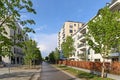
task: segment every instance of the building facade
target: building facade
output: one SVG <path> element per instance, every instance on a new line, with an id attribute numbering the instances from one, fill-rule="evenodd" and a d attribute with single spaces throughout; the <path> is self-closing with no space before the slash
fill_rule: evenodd
<path id="1" fill-rule="evenodd" d="M 58 49 L 61 50 L 61 46 L 62 42 L 64 42 L 65 41 L 67 36 L 71 36 L 76 33 L 83 24 L 84 23 L 78 22 L 69 21 L 65 22 L 60 31 L 58 34 Z"/>
<path id="2" fill-rule="evenodd" d="M 74 44 L 75 50 L 74 53 L 76 54 L 71 57 L 75 60 L 79 60 L 94 61 L 101 61 L 102 63 L 103 59 L 102 56 L 98 53 L 94 53 L 96 52 L 92 49 L 90 47 L 87 43 L 86 39 L 85 41 L 85 36 L 84 36 L 87 32 L 88 31 L 87 28 L 88 27 L 87 23 L 81 27 L 79 31 L 75 33 L 72 37 L 74 39 L 75 43 Z M 111 11 L 117 11 L 115 10 L 120 11 L 120 0 L 112 0 L 112 2 L 108 5 Z M 120 53 L 112 53 L 109 55 L 109 59 L 106 59 L 104 60 L 108 62 L 113 61 L 120 61 Z"/>
<path id="3" fill-rule="evenodd" d="M 85 60 L 86 58 L 86 50 L 87 52 L 86 47 L 86 41 L 84 36 L 86 33 L 86 29 L 87 25 L 85 23 L 72 37 L 74 41 L 74 45 L 75 51 L 74 49 L 74 54 L 71 58 L 74 60 Z"/>
<path id="4" fill-rule="evenodd" d="M 28 35 L 25 34 L 25 36 L 22 32 L 22 29 L 19 24 L 16 23 L 16 29 L 15 30 L 8 28 L 10 27 L 5 27 L 7 34 L 5 34 L 6 37 L 12 40 L 12 41 L 14 45 L 10 47 L 12 48 L 11 49 L 10 52 L 11 50 L 13 54 L 14 55 L 10 56 L 1 57 L 2 62 L 5 64 L 10 64 L 8 63 L 15 64 L 23 64 L 23 59 L 24 55 L 22 49 L 23 48 L 21 48 L 15 44 L 20 43 L 26 40 L 29 40 Z M 21 35 L 23 37 L 17 37 L 17 35 Z"/>
<path id="5" fill-rule="evenodd" d="M 59 51 L 63 51 L 61 49 L 61 45 L 64 41 L 65 42 L 67 36 L 72 36 L 74 34 L 80 29 L 83 24 L 84 23 L 78 22 L 68 21 L 66 22 L 65 22 L 58 34 L 58 47 Z"/>
<path id="6" fill-rule="evenodd" d="M 111 4 L 109 6 L 110 10 L 114 12 L 115 11 L 120 11 L 120 0 L 112 0 Z M 120 52 L 116 52 L 111 54 L 110 55 L 110 56 L 113 62 L 114 61 L 120 61 Z"/>

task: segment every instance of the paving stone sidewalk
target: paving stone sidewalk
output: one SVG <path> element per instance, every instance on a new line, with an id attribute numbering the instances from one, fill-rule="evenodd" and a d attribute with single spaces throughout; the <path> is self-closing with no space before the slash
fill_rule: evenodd
<path id="1" fill-rule="evenodd" d="M 18 68 L 14 67 L 10 68 L 10 73 L 9 75 L 9 70 L 6 66 L 6 68 L 0 68 L 0 80 L 38 80 L 38 79 L 40 76 L 40 71 L 41 69 L 40 68 L 34 69 L 28 69 Z"/>

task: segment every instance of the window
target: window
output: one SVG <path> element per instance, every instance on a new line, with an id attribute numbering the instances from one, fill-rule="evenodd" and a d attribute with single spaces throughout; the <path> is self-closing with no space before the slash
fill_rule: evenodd
<path id="1" fill-rule="evenodd" d="M 73 25 L 76 26 L 76 24 Z"/>
<path id="2" fill-rule="evenodd" d="M 119 59 L 117 58 L 112 58 L 112 61 L 119 61 Z"/>
<path id="3" fill-rule="evenodd" d="M 100 62 L 100 59 L 96 59 L 93 61 Z"/>
<path id="4" fill-rule="evenodd" d="M 71 26 L 70 24 L 69 28 L 73 28 L 72 24 Z"/>
<path id="5" fill-rule="evenodd" d="M 76 30 L 73 31 L 76 32 Z"/>
<path id="6" fill-rule="evenodd" d="M 69 30 L 70 33 L 73 33 L 73 30 Z"/>

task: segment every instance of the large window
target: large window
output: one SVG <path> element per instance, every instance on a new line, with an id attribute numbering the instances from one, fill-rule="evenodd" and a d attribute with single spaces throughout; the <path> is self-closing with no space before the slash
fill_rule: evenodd
<path id="1" fill-rule="evenodd" d="M 73 33 L 73 30 L 69 30 L 70 33 Z"/>
<path id="2" fill-rule="evenodd" d="M 73 25 L 70 25 L 69 28 L 73 28 Z"/>
<path id="3" fill-rule="evenodd" d="M 76 26 L 76 24 L 73 25 Z"/>

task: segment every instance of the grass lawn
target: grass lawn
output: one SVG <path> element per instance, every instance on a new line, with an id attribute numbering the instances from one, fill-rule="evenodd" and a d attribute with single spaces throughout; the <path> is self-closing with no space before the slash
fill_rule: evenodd
<path id="1" fill-rule="evenodd" d="M 73 68 L 61 65 L 57 65 L 56 67 L 57 67 L 72 74 L 72 75 L 76 75 L 75 76 L 84 80 L 112 80 L 114 79 L 106 78 L 102 78 L 99 76 L 92 74 L 82 71 L 75 69 L 73 69 Z"/>

